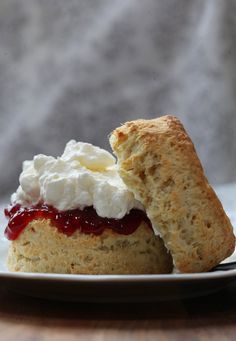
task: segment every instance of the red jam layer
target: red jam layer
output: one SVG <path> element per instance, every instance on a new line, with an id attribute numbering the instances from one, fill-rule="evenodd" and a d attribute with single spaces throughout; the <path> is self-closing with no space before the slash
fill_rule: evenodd
<path id="1" fill-rule="evenodd" d="M 4 210 L 5 215 L 9 220 L 8 224 L 5 230 L 5 236 L 10 240 L 15 240 L 23 230 L 32 220 L 39 219 L 50 219 L 53 225 L 57 226 L 58 231 L 70 236 L 77 230 L 78 230 L 86 234 L 100 235 L 107 228 L 112 230 L 120 234 L 128 235 L 133 233 L 138 227 L 142 221 L 145 221 L 150 228 L 152 228 L 150 221 L 144 212 L 137 209 L 133 209 L 121 219 L 107 218 L 103 218 L 97 215 L 96 210 L 92 207 L 88 207 L 82 210 L 78 209 L 63 211 L 59 211 L 52 206 L 44 205 L 39 205 L 31 207 L 22 207 L 18 204 Z"/>

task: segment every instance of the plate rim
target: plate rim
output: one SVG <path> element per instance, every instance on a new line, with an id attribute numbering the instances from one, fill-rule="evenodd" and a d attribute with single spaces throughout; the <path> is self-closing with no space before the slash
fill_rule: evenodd
<path id="1" fill-rule="evenodd" d="M 120 275 L 97 275 L 75 274 L 63 274 L 43 273 L 21 272 L 0 271 L 0 279 L 11 279 L 44 281 L 48 281 L 73 282 L 108 283 L 114 283 L 141 282 L 174 282 L 195 281 L 210 280 L 225 279 L 236 278 L 236 269 L 232 270 L 222 271 L 213 272 L 184 274 L 154 274 Z"/>

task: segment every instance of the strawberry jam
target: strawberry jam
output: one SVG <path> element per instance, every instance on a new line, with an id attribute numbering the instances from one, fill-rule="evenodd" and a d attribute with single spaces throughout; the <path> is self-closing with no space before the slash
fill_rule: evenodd
<path id="1" fill-rule="evenodd" d="M 59 211 L 53 207 L 43 204 L 30 207 L 22 207 L 17 204 L 6 209 L 5 210 L 5 215 L 9 220 L 8 224 L 5 231 L 5 236 L 10 240 L 15 240 L 23 230 L 32 220 L 39 219 L 50 219 L 53 225 L 57 227 L 58 231 L 69 236 L 73 234 L 77 229 L 83 233 L 88 234 L 100 235 L 107 228 L 112 230 L 120 234 L 128 235 L 133 233 L 138 227 L 142 221 L 145 221 L 151 229 L 151 222 L 143 211 L 137 209 L 133 209 L 121 219 L 107 218 L 103 218 L 97 215 L 96 210 L 92 207 L 87 207 L 83 210 L 77 209 L 65 211 Z"/>

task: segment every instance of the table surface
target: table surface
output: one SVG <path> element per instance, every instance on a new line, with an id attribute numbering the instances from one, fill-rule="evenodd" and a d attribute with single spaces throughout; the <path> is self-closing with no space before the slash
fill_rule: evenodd
<path id="1" fill-rule="evenodd" d="M 200 298 L 165 302 L 121 304 L 90 304 L 71 302 L 58 302 L 26 297 L 1 289 L 0 294 L 0 339 L 4 341 L 12 340 L 25 341 L 66 340 L 70 341 L 75 340 L 134 340 L 138 341 L 149 340 L 235 340 L 236 336 L 236 285 L 231 285 L 219 293 Z"/>
<path id="2" fill-rule="evenodd" d="M 64 340 L 68 341 L 77 340 L 123 340 L 141 340 L 182 340 L 225 340 L 236 340 L 236 283 L 215 294 L 188 300 L 179 300 L 166 302 L 125 304 L 90 304 L 71 302 L 50 301 L 22 296 L 11 292 L 4 288 L 0 288 L 0 340 L 6 341 L 10 340 L 27 341 Z M 232 214 L 236 211 L 236 202 L 235 198 L 236 184 L 216 189 L 226 208 Z"/>

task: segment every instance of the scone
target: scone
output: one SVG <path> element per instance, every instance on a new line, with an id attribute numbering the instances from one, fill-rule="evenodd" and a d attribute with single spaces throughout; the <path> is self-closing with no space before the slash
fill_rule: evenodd
<path id="1" fill-rule="evenodd" d="M 107 227 L 101 235 L 90 234 L 86 234 L 77 229 L 73 234 L 69 236 L 60 232 L 50 219 L 39 219 L 31 221 L 17 239 L 13 241 L 10 246 L 7 265 L 10 271 L 53 273 L 84 274 L 144 274 L 167 273 L 172 272 L 172 260 L 170 255 L 167 251 L 160 237 L 155 236 L 152 230 L 143 221 L 133 233 L 128 235 L 117 233 Z"/>
<path id="2" fill-rule="evenodd" d="M 176 117 L 168 115 L 152 120 L 139 120 L 128 122 L 115 130 L 110 137 L 110 144 L 118 159 L 119 174 L 128 188 L 145 208 L 154 229 L 162 238 L 166 247 L 172 255 L 175 268 L 180 272 L 200 272 L 209 270 L 226 258 L 231 255 L 235 247 L 235 239 L 230 221 L 225 213 L 221 204 L 214 191 L 208 182 L 192 142 L 181 123 Z"/>
<path id="3" fill-rule="evenodd" d="M 4 234 L 11 240 L 8 257 L 8 268 L 12 271 L 88 274 L 132 274 L 171 273 L 174 265 L 178 272 L 199 272 L 209 270 L 231 254 L 235 246 L 235 239 L 231 225 L 216 195 L 206 179 L 192 142 L 178 119 L 172 116 L 166 116 L 153 120 L 140 120 L 128 122 L 113 132 L 110 138 L 111 145 L 118 158 L 118 164 L 110 153 L 90 144 L 73 141 L 68 143 L 62 156 L 57 158 L 38 154 L 33 160 L 24 162 L 20 179 L 20 186 L 11 198 L 11 205 L 5 212 L 9 222 Z"/>
<path id="4" fill-rule="evenodd" d="M 120 177 L 117 170 L 116 160 L 110 153 L 89 144 L 69 141 L 62 156 L 57 158 L 43 155 L 36 155 L 33 160 L 24 162 L 22 172 L 20 176 L 20 186 L 11 198 L 11 206 L 4 212 L 9 221 L 5 233 L 6 237 L 11 241 L 8 256 L 7 264 L 10 271 L 82 274 L 141 274 L 168 273 L 172 272 L 173 266 L 172 258 L 165 247 L 161 238 L 155 235 L 150 222 L 141 204 L 137 202 Z"/>

